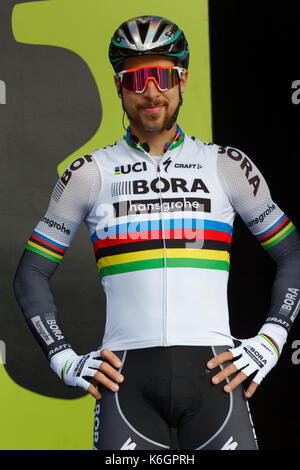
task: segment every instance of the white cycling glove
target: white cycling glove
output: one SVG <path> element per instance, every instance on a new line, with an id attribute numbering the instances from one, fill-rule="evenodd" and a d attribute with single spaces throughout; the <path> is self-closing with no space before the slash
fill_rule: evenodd
<path id="1" fill-rule="evenodd" d="M 66 385 L 75 387 L 76 386 L 83 388 L 86 391 L 90 385 L 89 381 L 84 379 L 84 377 L 94 377 L 95 373 L 98 371 L 100 366 L 103 361 L 100 358 L 100 351 L 93 351 L 86 355 L 79 356 L 71 349 L 67 350 L 57 354 L 51 358 L 50 365 L 51 369 L 57 374 Z"/>
<path id="2" fill-rule="evenodd" d="M 279 330 L 274 330 L 274 326 L 268 325 L 264 325 L 257 336 L 247 339 L 242 339 L 238 340 L 241 344 L 237 347 L 230 350 L 234 357 L 241 356 L 240 358 L 233 362 L 238 370 L 242 371 L 247 377 L 256 372 L 253 381 L 258 384 L 259 384 L 275 365 L 278 360 L 287 336 L 282 328 Z M 275 335 L 276 341 L 273 339 Z"/>

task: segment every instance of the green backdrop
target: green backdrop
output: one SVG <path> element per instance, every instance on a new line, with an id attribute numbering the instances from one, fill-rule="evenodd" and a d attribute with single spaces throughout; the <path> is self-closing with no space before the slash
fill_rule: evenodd
<path id="1" fill-rule="evenodd" d="M 65 159 L 59 164 L 57 170 L 60 175 L 70 160 L 95 149 L 115 142 L 123 132 L 122 125 L 122 110 L 114 87 L 113 72 L 107 57 L 108 45 L 112 34 L 122 21 L 139 15 L 152 14 L 169 18 L 175 22 L 184 30 L 189 43 L 191 55 L 189 83 L 184 96 L 184 105 L 179 116 L 179 124 L 190 135 L 195 135 L 203 141 L 212 141 L 212 135 L 208 6 L 207 0 L 188 0 L 187 4 L 179 0 L 152 0 L 151 7 L 147 6 L 146 11 L 139 0 L 107 2 L 100 0 L 50 0 L 19 4 L 14 7 L 11 20 L 14 39 L 20 43 L 53 46 L 65 48 L 74 52 L 86 63 L 97 85 L 102 107 L 102 119 L 99 127 L 92 138 L 70 155 L 65 155 Z M 8 375 L 3 365 L 0 364 L 0 392 L 1 414 L 0 449 L 93 449 L 93 415 L 94 399 L 88 395 L 82 398 L 65 400 L 46 397 L 20 387 Z"/>

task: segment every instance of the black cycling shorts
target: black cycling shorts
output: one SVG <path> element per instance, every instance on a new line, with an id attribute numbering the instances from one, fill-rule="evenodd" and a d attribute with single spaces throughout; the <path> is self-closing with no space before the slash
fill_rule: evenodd
<path id="1" fill-rule="evenodd" d="M 220 369 L 208 370 L 206 364 L 212 357 L 225 351 L 229 347 L 183 346 L 171 346 L 114 352 L 123 361 L 120 370 L 124 376 L 118 392 L 113 392 L 99 384 L 99 390 L 102 396 L 95 406 L 94 437 L 94 448 L 101 450 L 162 450 L 166 449 L 205 450 L 258 450 L 257 444 L 248 404 L 241 385 L 229 394 L 223 391 L 225 380 L 217 385 L 211 384 L 211 379 Z"/>

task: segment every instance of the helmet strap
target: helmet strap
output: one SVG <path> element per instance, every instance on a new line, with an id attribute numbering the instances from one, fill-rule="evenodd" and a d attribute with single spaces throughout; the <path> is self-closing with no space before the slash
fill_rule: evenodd
<path id="1" fill-rule="evenodd" d="M 121 85 L 119 90 L 118 91 L 118 95 L 121 96 L 122 106 L 123 111 L 122 124 L 125 131 L 127 131 L 127 130 L 125 126 L 125 115 L 127 114 L 124 106 L 123 100 L 122 85 Z"/>
<path id="2" fill-rule="evenodd" d="M 168 127 L 165 129 L 169 131 L 172 128 L 176 121 L 179 113 L 180 107 L 183 103 L 183 98 L 181 93 L 180 84 L 179 82 L 179 103 L 173 116 L 170 122 Z"/>
<path id="3" fill-rule="evenodd" d="M 125 122 L 124 124 L 126 112 L 125 109 L 123 112 L 122 123 L 124 130 L 127 131 L 126 127 L 125 126 Z"/>

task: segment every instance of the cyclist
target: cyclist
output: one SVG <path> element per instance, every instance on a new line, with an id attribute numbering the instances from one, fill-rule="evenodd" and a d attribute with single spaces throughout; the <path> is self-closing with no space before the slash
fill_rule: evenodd
<path id="1" fill-rule="evenodd" d="M 54 188 L 47 212 L 35 228 L 20 262 L 15 279 L 16 296 L 30 328 L 43 350 L 53 370 L 68 386 L 80 386 L 96 398 L 94 440 L 94 449 L 169 449 L 171 428 L 177 428 L 178 444 L 181 449 L 258 449 L 247 400 L 277 361 L 299 309 L 300 271 L 300 250 L 299 235 L 292 223 L 272 199 L 266 182 L 257 167 L 241 150 L 203 142 L 184 133 L 178 125 L 177 120 L 188 78 L 189 48 L 183 32 L 172 22 L 162 17 L 146 16 L 128 20 L 117 29 L 110 43 L 109 57 L 114 69 L 116 89 L 130 123 L 124 138 L 112 145 L 74 160 L 61 177 Z M 79 357 L 67 341 L 58 323 L 57 309 L 48 283 L 82 222 L 87 224 L 93 245 L 100 278 L 107 297 L 106 327 L 102 343 L 98 350 Z M 227 289 L 232 228 L 236 214 L 240 215 L 252 233 L 277 263 L 277 275 L 273 286 L 270 310 L 256 337 L 236 341 L 230 334 Z M 248 377 L 253 378 L 244 395 L 243 383 Z M 98 382 L 98 389 L 90 382 L 91 377 Z"/>

